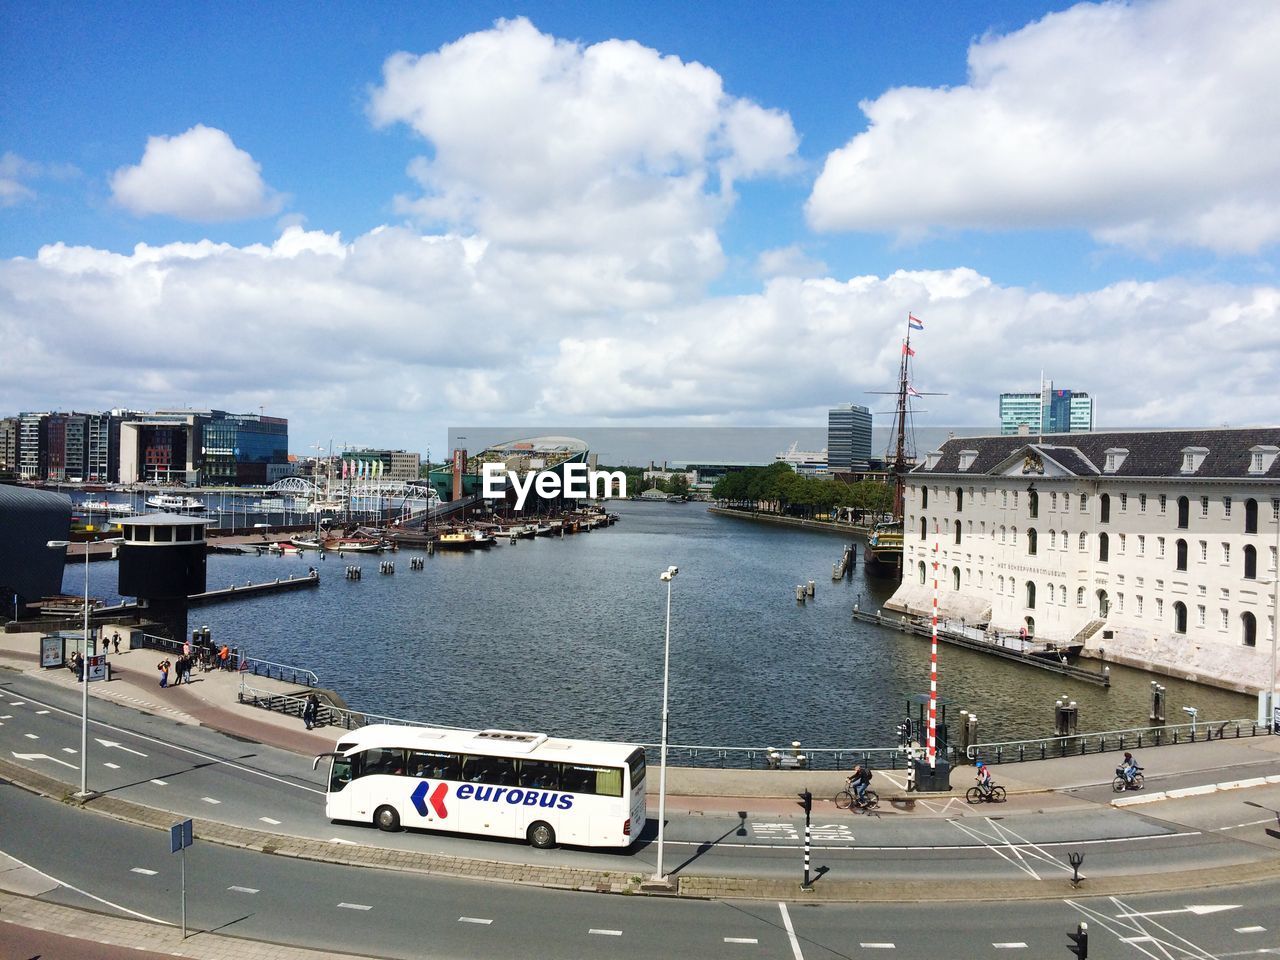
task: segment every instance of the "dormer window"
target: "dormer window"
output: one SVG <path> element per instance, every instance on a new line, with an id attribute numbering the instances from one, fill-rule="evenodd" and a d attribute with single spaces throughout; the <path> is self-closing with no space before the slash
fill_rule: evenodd
<path id="1" fill-rule="evenodd" d="M 1127 448 L 1110 448 L 1105 451 L 1105 458 L 1104 473 L 1114 473 L 1121 467 L 1129 452 Z"/>
<path id="2" fill-rule="evenodd" d="M 1270 470 L 1280 452 L 1280 447 L 1269 445 L 1256 445 L 1250 449 L 1251 459 L 1249 473 L 1255 475 L 1265 474 Z"/>
<path id="3" fill-rule="evenodd" d="M 975 461 L 978 455 L 978 451 L 974 450 L 962 450 L 959 455 L 959 470 L 964 471 L 969 469 Z"/>
<path id="4" fill-rule="evenodd" d="M 1208 448 L 1200 447 L 1187 447 L 1182 450 L 1183 457 L 1181 471 L 1184 474 L 1190 474 L 1198 471 L 1209 451 Z"/>
<path id="5" fill-rule="evenodd" d="M 942 451 L 932 451 L 926 454 L 926 469 L 934 469 L 942 457 Z"/>

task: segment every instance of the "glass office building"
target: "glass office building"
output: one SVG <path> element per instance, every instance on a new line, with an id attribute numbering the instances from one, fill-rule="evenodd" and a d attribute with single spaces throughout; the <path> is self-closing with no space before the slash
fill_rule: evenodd
<path id="1" fill-rule="evenodd" d="M 829 473 L 851 472 L 855 469 L 866 469 L 872 453 L 872 415 L 868 407 L 852 404 L 845 404 L 829 409 L 827 451 Z"/>
<path id="2" fill-rule="evenodd" d="M 999 399 L 1000 433 L 1004 435 L 1082 432 L 1092 432 L 1094 425 L 1094 410 L 1093 401 L 1089 394 L 1065 389 L 1055 389 L 1049 380 L 1041 391 L 1024 393 L 1001 393 Z"/>

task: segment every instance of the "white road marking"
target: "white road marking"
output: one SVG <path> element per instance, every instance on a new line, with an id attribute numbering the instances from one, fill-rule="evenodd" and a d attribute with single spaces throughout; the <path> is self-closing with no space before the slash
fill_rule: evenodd
<path id="1" fill-rule="evenodd" d="M 12 719 L 12 715 L 0 715 L 0 719 L 6 720 L 11 719 Z"/>
<path id="2" fill-rule="evenodd" d="M 45 754 L 22 754 L 12 751 L 12 755 L 19 760 L 47 760 L 67 767 L 74 770 L 80 770 L 79 765 L 71 764 L 57 758 L 49 756 Z"/>
<path id="3" fill-rule="evenodd" d="M 1255 925 L 1239 928 L 1235 928 L 1235 932 L 1240 933 L 1255 933 L 1266 932 L 1266 927 Z"/>
<path id="4" fill-rule="evenodd" d="M 744 944 L 758 944 L 758 939 L 754 938 L 740 938 L 726 937 L 723 938 L 725 943 Z"/>
<path id="5" fill-rule="evenodd" d="M 462 916 L 458 918 L 458 922 L 486 925 L 492 924 L 492 919 Z"/>
<path id="6" fill-rule="evenodd" d="M 95 737 L 96 742 L 108 748 L 115 748 L 135 755 L 141 757 L 146 758 L 148 755 L 139 751 L 123 746 L 120 742 L 111 741 Z"/>
<path id="7" fill-rule="evenodd" d="M 785 902 L 779 902 L 780 910 L 786 932 L 787 932 L 795 960 L 804 960 L 800 945 L 793 926 Z"/>
<path id="8" fill-rule="evenodd" d="M 61 748 L 63 752 L 69 754 L 75 754 L 78 752 L 75 748 L 67 747 Z"/>
<path id="9" fill-rule="evenodd" d="M 146 915 L 106 900 L 65 882 L 44 871 L 38 869 L 28 864 L 9 853 L 4 851 L 4 854 L 20 866 L 30 870 L 76 893 L 112 908 L 147 921 L 167 926 L 175 926 L 172 923 Z"/>
<path id="10" fill-rule="evenodd" d="M 344 908 L 363 911 L 367 911 L 372 909 L 371 905 L 366 905 L 343 902 L 341 902 L 336 905 L 340 908 Z"/>
<path id="11" fill-rule="evenodd" d="M 262 822 L 272 825 L 280 825 L 281 821 L 268 817 L 261 817 L 258 819 Z"/>
<path id="12" fill-rule="evenodd" d="M 23 706 L 26 705 L 26 701 L 13 701 L 8 705 L 15 707 Z"/>
<path id="13" fill-rule="evenodd" d="M 211 804 L 216 805 L 221 803 L 221 801 L 214 798 L 208 797 L 202 797 L 201 799 L 205 802 Z"/>
<path id="14" fill-rule="evenodd" d="M 151 779 L 150 782 L 157 785 L 164 786 L 168 786 L 167 782 L 160 779 Z"/>
<path id="15" fill-rule="evenodd" d="M 131 868 L 131 872 L 147 876 L 152 876 L 157 875 L 157 871 L 139 867 Z"/>
<path id="16" fill-rule="evenodd" d="M 858 945 L 865 949 L 896 949 L 895 944 L 890 942 L 863 942 Z"/>
<path id="17" fill-rule="evenodd" d="M 1024 942 L 998 942 L 991 945 L 997 949 L 1023 949 L 1027 948 L 1027 944 Z"/>
<path id="18" fill-rule="evenodd" d="M 50 711 L 46 709 L 44 709 L 36 711 L 37 715 L 41 715 L 48 714 Z"/>
<path id="19" fill-rule="evenodd" d="M 39 736 L 31 733 L 27 733 L 23 735 L 29 739 L 36 740 L 40 739 Z"/>
<path id="20" fill-rule="evenodd" d="M 329 842 L 338 844 L 349 845 L 359 845 L 355 842 L 339 838 L 331 838 Z"/>
<path id="21" fill-rule="evenodd" d="M 595 935 L 618 936 L 622 936 L 622 931 L 620 930 L 590 928 L 588 932 Z"/>
<path id="22" fill-rule="evenodd" d="M 1185 908 L 1143 912 L 1123 913 L 1114 915 L 1116 919 L 1123 919 L 1141 917 L 1148 917 L 1188 913 L 1198 916 L 1220 912 L 1233 909 L 1238 909 L 1241 905 L 1221 904 L 1215 905 L 1189 905 Z"/>
<path id="23" fill-rule="evenodd" d="M 117 770 L 120 769 L 119 765 L 109 762 L 104 762 L 103 765 L 108 768 Z"/>
<path id="24" fill-rule="evenodd" d="M 226 888 L 231 891 L 249 894 L 255 894 L 261 891 L 256 888 L 252 888 L 241 886 L 233 885 Z"/>
<path id="25" fill-rule="evenodd" d="M 1175 956 L 1193 960 L 1212 960 L 1216 955 L 1159 923 L 1137 912 L 1118 897 L 1109 897 L 1109 902 L 1127 919 L 1117 920 L 1103 910 L 1080 902 L 1069 900 L 1063 901 L 1090 921 L 1113 935 L 1122 942 L 1133 945 L 1138 952 L 1152 960 L 1168 960 Z"/>

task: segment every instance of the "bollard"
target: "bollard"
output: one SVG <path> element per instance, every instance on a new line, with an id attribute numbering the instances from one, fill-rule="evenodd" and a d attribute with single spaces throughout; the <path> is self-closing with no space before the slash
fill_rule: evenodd
<path id="1" fill-rule="evenodd" d="M 807 584 L 806 592 L 808 597 L 815 597 L 815 581 L 809 580 Z"/>
<path id="2" fill-rule="evenodd" d="M 843 575 L 839 564 L 833 564 L 832 571 L 832 579 L 833 581 L 841 579 Z"/>
<path id="3" fill-rule="evenodd" d="M 798 603 L 805 603 L 806 597 L 804 585 L 797 585 L 795 589 L 795 598 Z"/>
<path id="4" fill-rule="evenodd" d="M 1151 699 L 1150 722 L 1154 724 L 1165 724 L 1165 687 L 1155 681 L 1151 681 Z"/>

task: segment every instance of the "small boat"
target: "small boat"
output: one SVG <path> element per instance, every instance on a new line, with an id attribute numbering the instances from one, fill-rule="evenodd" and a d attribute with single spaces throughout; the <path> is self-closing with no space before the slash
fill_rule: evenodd
<path id="1" fill-rule="evenodd" d="M 381 552 L 384 548 L 382 541 L 368 537 L 356 536 L 332 536 L 325 539 L 321 545 L 324 550 L 342 553 L 352 552 L 367 553 L 374 553 Z"/>
<path id="2" fill-rule="evenodd" d="M 177 495 L 160 494 L 146 498 L 146 505 L 170 512 L 201 512 L 207 510 L 207 505 L 201 500 L 195 497 Z"/>
<path id="3" fill-rule="evenodd" d="M 441 549 L 466 550 L 492 547 L 496 541 L 494 537 L 480 531 L 451 531 L 441 535 L 436 545 Z"/>
<path id="4" fill-rule="evenodd" d="M 303 550 L 323 550 L 325 547 L 318 537 L 299 537 L 290 539 L 289 543 Z"/>

